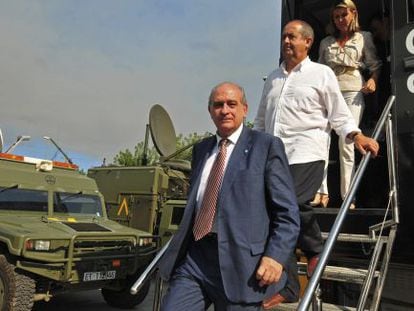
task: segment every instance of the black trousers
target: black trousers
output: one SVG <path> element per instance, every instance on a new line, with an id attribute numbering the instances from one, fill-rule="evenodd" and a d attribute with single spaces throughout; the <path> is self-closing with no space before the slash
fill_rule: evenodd
<path id="1" fill-rule="evenodd" d="M 299 208 L 301 224 L 300 232 L 297 245 L 305 254 L 308 259 L 322 252 L 323 248 L 323 241 L 319 225 L 313 212 L 313 207 L 309 204 L 313 199 L 323 180 L 324 166 L 324 161 L 314 161 L 316 162 L 303 163 L 290 165 L 290 169 L 294 184 Z M 286 287 L 279 293 L 289 301 L 297 301 L 299 297 L 299 293 L 300 287 L 298 279 L 296 257 L 293 253 L 289 263 L 286 268 L 288 276 Z"/>

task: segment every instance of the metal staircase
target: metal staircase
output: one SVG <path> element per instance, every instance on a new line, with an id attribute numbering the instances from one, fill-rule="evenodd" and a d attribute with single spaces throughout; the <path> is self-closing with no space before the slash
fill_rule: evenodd
<path id="1" fill-rule="evenodd" d="M 387 146 L 389 183 L 390 188 L 389 193 L 388 204 L 383 213 L 382 221 L 369 227 L 367 234 L 340 233 L 341 228 L 348 213 L 356 213 L 349 209 L 369 160 L 370 154 L 364 156 L 358 168 L 347 195 L 341 207 L 337 211 L 336 220 L 329 233 L 322 234 L 326 240 L 324 251 L 321 254 L 319 262 L 300 302 L 280 305 L 271 310 L 298 310 L 302 311 L 313 310 L 355 310 L 359 311 L 366 310 L 374 311 L 378 310 L 390 260 L 398 223 L 398 202 L 396 180 L 396 169 L 394 152 L 393 127 L 390 111 L 395 100 L 395 96 L 391 96 L 374 131 L 373 138 L 377 140 L 384 126 Z M 338 243 L 364 243 L 372 246 L 373 251 L 366 269 L 352 267 L 327 265 L 334 247 Z M 321 279 L 339 282 L 360 284 L 360 295 L 356 306 L 348 306 L 329 304 L 322 301 L 319 283 Z M 306 263 L 299 263 L 299 274 L 306 275 Z"/>

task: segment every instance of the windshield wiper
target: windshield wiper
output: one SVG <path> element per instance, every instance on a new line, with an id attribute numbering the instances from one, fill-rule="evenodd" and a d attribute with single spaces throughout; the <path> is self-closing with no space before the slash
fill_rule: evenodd
<path id="1" fill-rule="evenodd" d="M 1 189 L 0 192 L 1 193 L 9 190 L 18 188 L 19 186 L 18 184 L 14 184 L 14 185 Z"/>
<path id="2" fill-rule="evenodd" d="M 62 199 L 60 194 L 59 196 L 59 202 L 61 203 L 67 201 L 67 200 L 78 196 L 83 194 L 83 191 L 79 191 L 79 192 L 67 195 L 67 196 L 63 198 Z"/>

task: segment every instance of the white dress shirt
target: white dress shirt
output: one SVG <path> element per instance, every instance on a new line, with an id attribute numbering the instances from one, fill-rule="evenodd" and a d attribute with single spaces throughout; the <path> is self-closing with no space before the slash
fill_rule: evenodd
<path id="1" fill-rule="evenodd" d="M 197 194 L 197 202 L 196 207 L 198 212 L 201 206 L 205 191 L 209 175 L 213 165 L 218 153 L 218 144 L 222 138 L 217 133 L 217 141 L 215 147 L 206 161 L 202 173 L 200 183 Z M 240 125 L 238 129 L 228 137 L 229 143 L 227 146 L 227 150 L 224 168 L 224 175 L 225 173 L 228 161 L 241 134 L 244 125 Z M 212 232 L 217 232 L 217 220 L 216 222 L 217 209 L 216 212 L 213 223 Z"/>
<path id="2" fill-rule="evenodd" d="M 284 144 L 289 164 L 306 163 L 321 160 L 326 160 L 329 149 L 331 127 L 335 130 L 337 134 L 344 137 L 351 132 L 356 131 L 360 132 L 341 94 L 335 74 L 328 66 L 316 63 L 306 58 L 289 73 L 286 71 L 284 63 L 277 69 L 270 74 L 266 80 L 258 110 L 254 123 L 254 129 L 272 134 L 281 138 Z"/>

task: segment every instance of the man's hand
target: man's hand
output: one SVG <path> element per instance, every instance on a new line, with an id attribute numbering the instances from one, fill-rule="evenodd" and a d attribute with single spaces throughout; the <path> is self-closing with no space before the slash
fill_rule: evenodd
<path id="1" fill-rule="evenodd" d="M 274 283 L 278 282 L 281 276 L 283 268 L 283 266 L 273 259 L 271 257 L 263 256 L 261 259 L 260 264 L 256 272 L 256 277 L 258 281 L 259 279 L 259 285 L 260 287 Z"/>
<path id="2" fill-rule="evenodd" d="M 379 145 L 377 141 L 362 134 L 363 133 L 357 133 L 353 138 L 355 148 L 357 148 L 362 155 L 366 154 L 369 150 L 374 158 L 378 155 L 379 148 Z"/>

